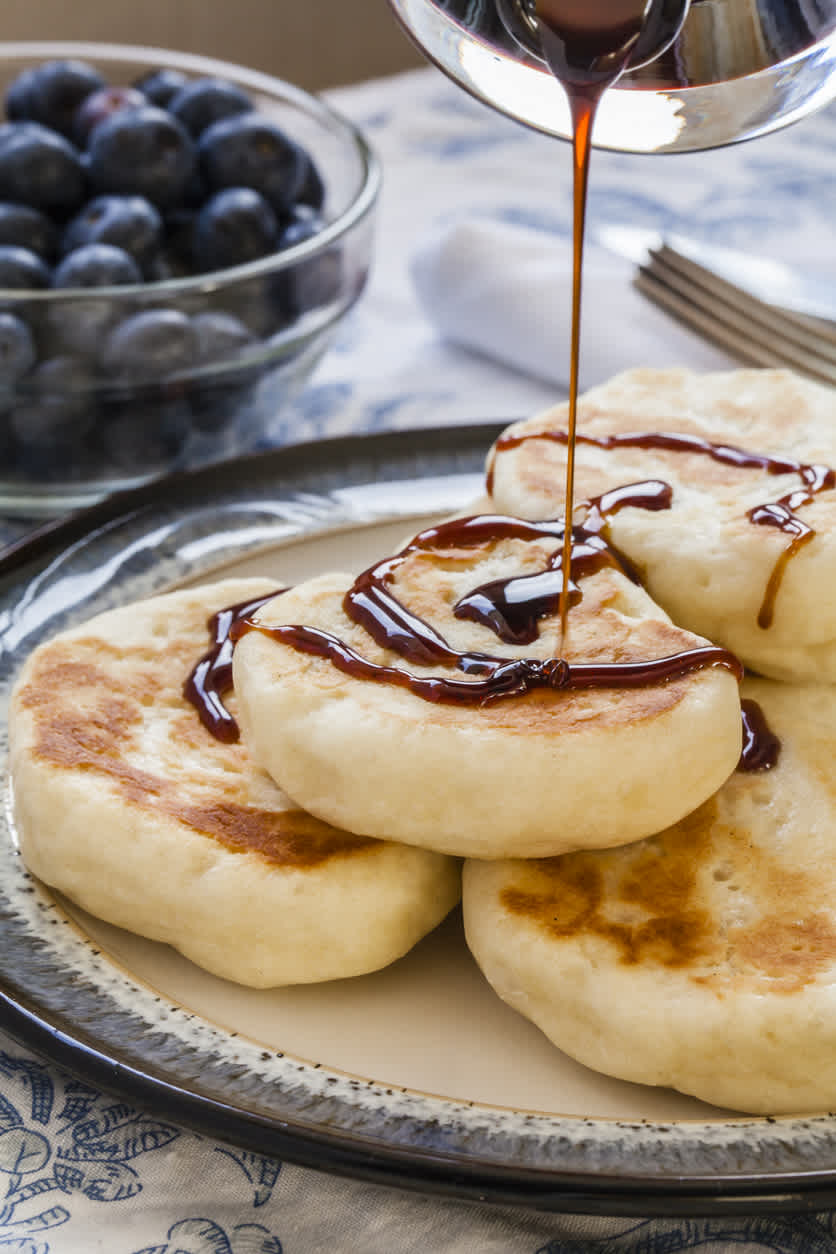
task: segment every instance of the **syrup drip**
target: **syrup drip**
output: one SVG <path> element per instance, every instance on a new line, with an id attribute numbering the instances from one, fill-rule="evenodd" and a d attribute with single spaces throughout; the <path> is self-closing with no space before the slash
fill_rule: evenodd
<path id="1" fill-rule="evenodd" d="M 398 669 L 372 664 L 331 634 L 297 626 L 271 628 L 254 623 L 250 617 L 281 590 L 260 598 L 226 607 L 210 617 L 208 627 L 212 644 L 185 681 L 182 691 L 212 735 L 226 743 L 238 741 L 239 731 L 235 720 L 223 704 L 222 696 L 231 689 L 233 643 L 249 630 L 256 630 L 305 652 L 326 658 L 347 674 L 403 686 L 427 700 L 467 704 L 521 694 L 535 687 L 568 688 L 608 686 L 613 671 L 617 685 L 634 687 L 678 677 L 705 665 L 729 665 L 716 649 L 694 650 L 650 663 L 587 667 L 569 664 L 560 659 L 503 661 L 479 654 L 457 655 L 445 645 L 441 637 L 414 615 L 409 618 L 420 631 L 423 626 L 431 639 L 460 663 L 461 670 L 482 671 L 485 677 L 479 682 L 416 677 Z M 757 701 L 741 700 L 743 746 L 737 770 L 749 773 L 771 769 L 778 760 L 781 746 Z M 484 519 L 464 520 L 473 535 Z M 403 632 L 400 636 L 405 652 L 409 646 Z M 420 534 L 428 540 L 436 528 Z M 729 666 L 740 678 L 740 668 Z M 620 497 L 625 489 L 615 490 Z"/>
<path id="2" fill-rule="evenodd" d="M 721 463 L 744 469 L 759 469 L 771 475 L 798 474 L 803 486 L 772 502 L 756 506 L 747 512 L 748 520 L 756 525 L 773 526 L 790 537 L 790 541 L 779 557 L 769 578 L 757 619 L 758 625 L 765 630 L 772 624 L 777 595 L 789 561 L 815 534 L 815 530 L 798 517 L 795 511 L 811 502 L 818 493 L 836 486 L 836 470 L 821 464 L 806 464 L 791 459 L 752 452 L 730 445 L 716 444 L 695 436 L 679 433 L 655 432 L 627 433 L 598 437 L 581 434 L 573 438 L 570 431 L 553 430 L 500 437 L 495 446 L 495 454 L 517 447 L 531 439 L 545 439 L 571 447 L 574 441 L 606 449 L 631 447 L 701 454 Z M 492 461 L 487 480 L 488 492 L 492 491 L 494 466 Z"/>
<path id="3" fill-rule="evenodd" d="M 481 678 L 470 680 L 416 676 L 398 668 L 370 662 L 338 638 L 327 632 L 300 625 L 268 626 L 248 619 L 235 624 L 231 637 L 236 641 L 252 630 L 277 642 L 287 644 L 298 651 L 325 658 L 342 672 L 352 677 L 404 687 L 423 699 L 435 703 L 472 705 L 509 697 L 519 697 L 536 688 L 559 690 L 599 688 L 641 688 L 679 678 L 700 669 L 721 665 L 742 679 L 742 668 L 733 654 L 713 646 L 705 646 L 666 657 L 638 663 L 576 664 L 557 657 L 543 660 L 498 658 L 476 653 L 456 654 L 458 669 L 464 672 L 481 674 Z"/>
<path id="4" fill-rule="evenodd" d="M 302 652 L 324 658 L 349 676 L 404 687 L 426 701 L 454 704 L 479 704 L 503 698 L 520 696 L 533 689 L 630 688 L 646 687 L 680 677 L 706 667 L 723 666 L 742 679 L 742 666 L 729 651 L 709 645 L 663 658 L 634 663 L 576 664 L 557 657 L 541 659 L 499 657 L 479 651 L 457 651 L 439 632 L 400 603 L 389 587 L 400 565 L 416 551 L 474 547 L 507 539 L 563 539 L 563 521 L 532 522 L 501 515 L 486 515 L 454 520 L 422 531 L 402 551 L 363 571 L 342 600 L 345 613 L 366 631 L 377 644 L 412 662 L 445 666 L 475 678 L 459 679 L 449 676 L 417 676 L 399 668 L 371 662 L 332 634 L 309 626 L 289 624 L 272 627 L 244 618 L 235 619 L 229 634 L 233 642 L 251 630 Z M 481 587 L 483 620 L 503 640 L 514 644 L 554 602 L 555 590 L 546 599 L 536 574 Z M 576 574 L 580 577 L 606 565 L 620 566 L 617 558 L 600 537 L 608 513 L 645 499 L 649 508 L 665 508 L 670 500 L 667 485 L 656 482 L 637 484 L 633 498 L 624 488 L 590 503 L 595 529 L 576 528 L 571 539 L 577 554 Z M 461 617 L 473 617 L 471 593 L 458 603 L 469 608 Z"/>
<path id="5" fill-rule="evenodd" d="M 404 608 L 387 589 L 399 568 L 411 553 L 442 548 L 470 548 L 511 538 L 527 541 L 546 538 L 565 540 L 563 519 L 532 522 L 504 515 L 480 515 L 436 525 L 418 534 L 400 553 L 362 572 L 344 599 L 344 611 L 380 644 L 415 662 L 458 664 L 460 656 L 426 623 Z M 484 624 L 508 644 L 528 644 L 537 637 L 537 620 L 559 609 L 563 580 L 563 547 L 556 548 L 543 572 L 483 584 L 459 600 L 454 609 L 455 616 Z M 656 510 L 670 508 L 671 489 L 660 481 L 647 481 L 613 490 L 585 503 L 588 511 L 587 524 L 571 529 L 572 562 L 579 579 L 608 565 L 620 567 L 637 583 L 637 578 L 604 539 L 609 517 L 627 506 Z M 578 582 L 570 583 L 572 605 L 582 598 Z"/>
<path id="6" fill-rule="evenodd" d="M 546 569 L 537 573 L 492 581 L 478 587 L 458 601 L 454 608 L 455 617 L 476 622 L 489 628 L 502 640 L 515 645 L 526 645 L 537 639 L 539 619 L 561 610 L 564 593 L 564 548 L 555 549 Z M 574 528 L 571 540 L 571 564 L 574 577 L 569 584 L 569 608 L 581 601 L 581 590 L 576 580 L 605 566 L 618 564 L 605 542 L 596 535 L 579 535 L 580 528 Z"/>
<path id="7" fill-rule="evenodd" d="M 208 621 L 211 646 L 192 670 L 183 684 L 183 695 L 196 709 L 203 725 L 217 739 L 225 743 L 236 743 L 239 738 L 239 729 L 236 721 L 224 704 L 222 698 L 232 687 L 232 660 L 233 650 L 232 629 L 235 623 L 248 619 L 282 590 L 277 590 L 269 594 L 224 608 L 212 615 Z"/>
<path id="8" fill-rule="evenodd" d="M 745 699 L 740 702 L 743 730 L 743 746 L 737 770 L 744 772 L 756 772 L 768 770 L 775 766 L 779 758 L 781 746 L 779 739 L 770 728 L 760 705 L 752 699 Z"/>
<path id="9" fill-rule="evenodd" d="M 566 91 L 572 124 L 573 170 L 573 264 L 569 396 L 569 438 L 564 499 L 566 524 L 561 565 L 560 624 L 564 651 L 567 643 L 568 614 L 572 595 L 571 568 L 575 462 L 575 443 L 579 381 L 582 269 L 592 130 L 598 105 L 606 89 L 614 83 L 626 67 L 641 31 L 645 12 L 645 0 L 535 0 L 542 49 L 548 66 Z"/>
<path id="10" fill-rule="evenodd" d="M 425 622 L 407 612 L 387 589 L 400 566 L 414 551 L 456 547 L 468 548 L 512 538 L 528 541 L 544 538 L 564 539 L 563 520 L 535 523 L 500 515 L 483 515 L 445 523 L 420 532 L 399 554 L 362 572 L 344 599 L 344 610 L 380 645 L 395 651 L 408 660 L 461 666 L 461 655 L 444 642 Z M 508 643 L 527 643 L 537 637 L 536 620 L 553 609 L 555 573 L 558 577 L 558 602 L 562 591 L 562 550 L 557 548 L 546 571 L 483 585 L 461 599 L 453 611 L 458 617 L 483 622 Z M 614 565 L 617 561 L 597 535 L 569 536 L 569 541 L 588 573 L 606 564 Z M 576 584 L 570 585 L 574 604 L 580 597 L 580 590 Z M 404 638 L 398 628 L 408 628 L 410 634 Z"/>
<path id="11" fill-rule="evenodd" d="M 554 550 L 545 570 L 535 574 L 494 581 L 478 587 L 461 599 L 453 609 L 456 617 L 477 622 L 488 627 L 507 643 L 524 645 L 537 639 L 537 623 L 540 618 L 559 612 L 563 593 L 564 548 Z M 634 583 L 641 580 L 630 564 L 606 540 L 608 517 L 627 506 L 655 510 L 670 508 L 671 491 L 668 485 L 659 481 L 647 481 L 619 488 L 583 503 L 588 513 L 584 525 L 572 527 L 571 569 L 578 579 L 592 574 L 606 565 L 619 566 Z M 570 608 L 581 600 L 581 587 L 574 577 L 570 583 Z"/>
<path id="12" fill-rule="evenodd" d="M 650 663 L 584 667 L 553 658 L 542 661 L 522 659 L 504 661 L 477 654 L 456 655 L 430 627 L 410 615 L 419 632 L 422 628 L 467 671 L 482 671 L 484 678 L 478 682 L 416 677 L 396 668 L 377 666 L 328 633 L 297 626 L 269 628 L 252 622 L 251 616 L 281 591 L 224 608 L 209 618 L 208 627 L 212 643 L 184 683 L 183 692 L 212 736 L 227 744 L 239 740 L 238 725 L 221 700 L 232 687 L 232 655 L 235 641 L 249 630 L 256 630 L 305 652 L 326 658 L 346 673 L 379 682 L 389 682 L 405 687 L 427 700 L 463 704 L 482 702 L 504 696 L 517 696 L 536 687 L 565 688 L 620 686 L 636 687 L 681 676 L 704 665 L 729 665 L 717 649 L 694 650 Z M 750 773 L 771 769 L 777 762 L 781 746 L 757 701 L 741 700 L 743 746 L 737 770 Z M 421 534 L 428 538 L 436 528 Z M 739 669 L 729 666 L 740 678 Z M 405 650 L 409 647 L 402 635 Z"/>
<path id="13" fill-rule="evenodd" d="M 769 503 L 756 507 L 748 512 L 747 516 L 753 524 L 774 526 L 792 538 L 777 560 L 770 575 L 757 618 L 758 626 L 766 630 L 772 624 L 777 596 L 789 561 L 815 534 L 815 530 L 796 516 L 788 504 L 790 498 L 786 497 L 774 503 Z M 806 504 L 813 498 L 808 495 L 801 503 Z"/>

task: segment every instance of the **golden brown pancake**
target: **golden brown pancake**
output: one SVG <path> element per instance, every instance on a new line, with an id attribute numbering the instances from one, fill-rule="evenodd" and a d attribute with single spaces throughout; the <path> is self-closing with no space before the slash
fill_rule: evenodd
<path id="1" fill-rule="evenodd" d="M 713 665 L 670 680 L 636 687 L 571 688 L 537 685 L 507 697 L 479 689 L 480 675 L 446 660 L 407 657 L 348 616 L 343 602 L 352 577 L 334 573 L 309 580 L 265 606 L 255 617 L 268 632 L 249 631 L 236 646 L 234 668 L 242 725 L 254 756 L 304 809 L 346 829 L 374 837 L 386 832 L 407 843 L 459 855 L 486 857 L 539 856 L 639 839 L 682 816 L 710 796 L 735 766 L 741 747 L 737 682 L 731 671 Z M 452 523 L 442 544 L 408 546 L 388 569 L 384 589 L 401 607 L 454 650 L 519 660 L 544 675 L 551 659 L 565 654 L 573 664 L 642 663 L 706 646 L 706 642 L 678 628 L 616 564 L 605 565 L 582 580 L 582 600 L 570 610 L 568 644 L 561 641 L 558 604 L 545 608 L 528 643 L 510 643 L 483 622 L 459 616 L 454 608 L 475 590 L 510 579 L 540 575 L 560 545 L 555 536 L 461 539 Z M 346 645 L 372 670 L 365 677 L 340 668 L 333 657 L 304 653 L 268 628 L 303 625 Z M 482 692 L 478 700 L 450 703 L 420 695 L 439 681 Z M 392 668 L 408 686 L 386 681 L 374 668 Z"/>
<path id="2" fill-rule="evenodd" d="M 594 1069 L 631 1081 L 670 1086 L 723 1107 L 772 1114 L 832 1110 L 836 1104 L 836 911 L 832 854 L 836 840 L 836 789 L 832 765 L 836 732 L 836 688 L 795 686 L 747 679 L 742 693 L 757 702 L 781 745 L 777 762 L 769 771 L 735 772 L 713 798 L 664 832 L 629 847 L 530 862 L 466 863 L 463 902 L 468 943 L 486 976 L 501 997 L 533 1022 L 562 1050 Z"/>
<path id="3" fill-rule="evenodd" d="M 27 661 L 14 691 L 11 708 L 11 768 L 16 818 L 24 861 L 37 876 L 106 921 L 172 945 L 212 973 L 255 987 L 325 980 L 373 970 L 396 959 L 439 922 L 459 898 L 458 869 L 453 860 L 389 842 L 349 835 L 301 811 L 252 760 L 244 742 L 224 743 L 208 731 L 183 693 L 183 682 L 209 643 L 207 621 L 214 611 L 276 590 L 274 581 L 238 579 L 162 596 L 105 613 L 39 647 Z"/>
<path id="4" fill-rule="evenodd" d="M 650 480 L 664 480 L 673 490 L 670 509 L 625 508 L 611 514 L 608 531 L 614 545 L 636 566 L 650 594 L 677 623 L 733 650 L 747 666 L 770 677 L 794 681 L 836 682 L 836 492 L 827 471 L 836 467 L 836 391 L 777 369 L 700 374 L 682 369 L 632 370 L 587 393 L 579 403 L 576 500 L 593 499 L 619 486 Z M 509 429 L 488 461 L 495 507 L 530 518 L 553 517 L 563 509 L 566 447 L 549 435 L 567 429 L 567 406 L 560 406 Z M 676 434 L 692 441 L 690 448 L 642 447 L 624 442 L 625 435 Z M 614 437 L 615 448 L 589 443 Z M 698 451 L 693 442 L 710 444 L 715 452 Z M 750 464 L 740 465 L 739 451 Z"/>

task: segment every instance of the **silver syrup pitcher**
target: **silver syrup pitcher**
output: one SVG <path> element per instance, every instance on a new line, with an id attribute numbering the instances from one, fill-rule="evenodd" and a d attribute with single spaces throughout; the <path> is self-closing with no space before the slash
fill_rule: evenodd
<path id="1" fill-rule="evenodd" d="M 836 97 L 836 0 L 689 0 L 666 0 L 681 5 L 682 24 L 673 42 L 663 49 L 643 47 L 613 88 L 606 92 L 597 109 L 593 137 L 595 145 L 630 152 L 687 151 L 713 147 L 757 136 L 797 120 Z M 389 0 L 396 17 L 427 57 L 472 94 L 511 117 L 544 132 L 566 138 L 572 134 L 566 94 L 547 66 L 541 50 L 535 0 Z"/>

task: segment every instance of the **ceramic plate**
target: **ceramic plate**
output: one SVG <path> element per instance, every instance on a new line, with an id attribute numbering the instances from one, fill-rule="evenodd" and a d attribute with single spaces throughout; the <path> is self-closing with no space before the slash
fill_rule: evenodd
<path id="1" fill-rule="evenodd" d="M 29 877 L 18 856 L 8 800 L 0 842 L 0 1001 L 3 1027 L 54 1061 L 98 1085 L 199 1131 L 313 1167 L 435 1192 L 553 1209 L 648 1215 L 819 1208 L 836 1202 L 836 1117 L 743 1119 L 664 1090 L 639 1087 L 597 1075 L 557 1052 L 535 1028 L 502 1004 L 483 980 L 465 947 L 457 914 L 403 959 L 375 975 L 321 985 L 254 992 L 210 976 L 170 950 L 94 920 Z M 292 448 L 147 485 L 46 529 L 0 559 L 0 684 L 3 755 L 8 691 L 23 658 L 40 639 L 104 609 L 171 586 L 232 573 L 264 573 L 291 582 L 331 566 L 362 568 L 434 518 L 466 507 L 482 490 L 480 467 L 496 428 L 483 426 L 346 439 Z"/>

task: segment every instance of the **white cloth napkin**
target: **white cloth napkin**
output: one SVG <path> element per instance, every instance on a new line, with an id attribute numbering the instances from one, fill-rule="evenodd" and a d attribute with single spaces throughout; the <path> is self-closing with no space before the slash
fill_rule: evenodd
<path id="1" fill-rule="evenodd" d="M 445 339 L 564 389 L 568 387 L 571 320 L 571 242 L 532 228 L 487 219 L 469 218 L 436 231 L 419 245 L 412 259 L 411 272 L 417 294 L 427 316 Z M 586 249 L 582 298 L 580 384 L 585 389 L 629 367 L 683 365 L 705 370 L 726 368 L 738 364 L 726 354 L 681 326 L 632 286 L 632 263 L 594 244 Z"/>

